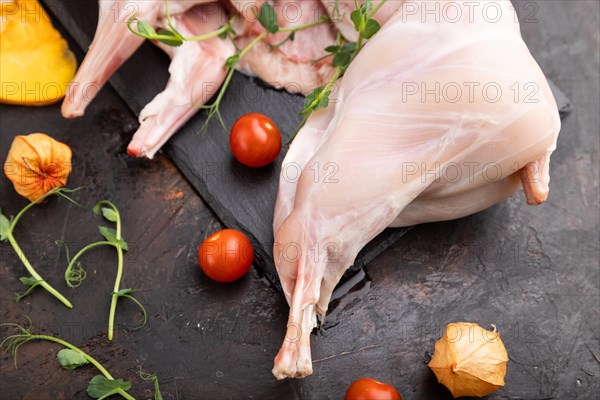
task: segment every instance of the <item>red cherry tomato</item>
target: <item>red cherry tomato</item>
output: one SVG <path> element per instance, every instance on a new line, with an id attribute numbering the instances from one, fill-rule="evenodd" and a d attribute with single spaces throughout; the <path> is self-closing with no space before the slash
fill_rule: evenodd
<path id="1" fill-rule="evenodd" d="M 232 127 L 230 137 L 230 148 L 235 158 L 243 164 L 252 167 L 261 167 L 273 162 L 280 152 L 282 144 L 282 140 L 281 135 L 277 127 L 272 120 L 263 114 L 255 113 L 249 113 L 239 118 Z"/>
<path id="2" fill-rule="evenodd" d="M 400 395 L 396 389 L 392 386 L 375 380 L 370 378 L 363 378 L 357 380 L 350 385 L 345 395 L 344 400 L 402 400 Z"/>
<path id="3" fill-rule="evenodd" d="M 237 280 L 247 273 L 252 263 L 254 255 L 252 246 L 248 238 L 242 232 L 232 229 L 224 229 L 208 237 L 200 246 L 198 252 L 198 258 L 200 267 L 205 274 L 210 278 L 219 282 L 231 282 Z"/>

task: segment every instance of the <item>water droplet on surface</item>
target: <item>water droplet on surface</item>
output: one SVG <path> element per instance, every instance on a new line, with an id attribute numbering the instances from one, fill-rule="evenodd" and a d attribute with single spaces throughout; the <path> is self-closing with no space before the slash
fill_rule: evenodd
<path id="1" fill-rule="evenodd" d="M 222 378 L 224 375 L 225 374 L 221 371 L 217 371 L 216 374 L 216 375 L 218 378 Z"/>

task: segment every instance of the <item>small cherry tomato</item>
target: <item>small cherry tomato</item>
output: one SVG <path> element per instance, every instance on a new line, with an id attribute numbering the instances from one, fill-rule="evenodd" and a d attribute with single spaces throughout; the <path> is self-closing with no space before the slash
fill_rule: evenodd
<path id="1" fill-rule="evenodd" d="M 244 165 L 252 167 L 262 167 L 274 161 L 277 157 L 281 149 L 282 143 L 281 135 L 277 127 L 272 120 L 263 114 L 255 113 L 249 113 L 239 118 L 232 127 L 229 140 L 231 150 L 235 158 Z"/>
<path id="2" fill-rule="evenodd" d="M 403 400 L 396 389 L 392 386 L 370 378 L 362 378 L 353 382 L 349 387 L 345 395 L 344 400 Z"/>
<path id="3" fill-rule="evenodd" d="M 252 263 L 254 256 L 253 248 L 250 241 L 242 232 L 232 229 L 225 229 L 215 233 L 204 240 L 198 250 L 198 259 L 200 267 L 205 274 L 210 278 L 219 282 L 232 282 L 240 278 L 248 272 Z"/>

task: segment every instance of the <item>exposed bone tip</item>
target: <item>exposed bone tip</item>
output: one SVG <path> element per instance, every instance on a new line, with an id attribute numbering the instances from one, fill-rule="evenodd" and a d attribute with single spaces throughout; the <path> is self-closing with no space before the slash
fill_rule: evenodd
<path id="1" fill-rule="evenodd" d="M 286 340 L 275 359 L 272 373 L 276 379 L 281 380 L 287 378 L 303 378 L 312 374 L 313 373 L 312 364 L 310 357 L 310 351 L 307 352 L 306 349 L 301 349 L 302 343 L 297 341 L 288 341 Z"/>
<path id="2" fill-rule="evenodd" d="M 64 118 L 71 119 L 83 116 L 84 114 L 84 109 L 73 109 L 69 107 L 64 107 L 64 105 L 61 109 L 61 113 Z"/>
<path id="3" fill-rule="evenodd" d="M 282 380 L 288 378 L 304 378 L 313 374 L 312 365 L 306 366 L 299 366 L 301 367 L 296 369 L 292 368 L 290 369 L 284 368 L 276 363 L 273 369 L 272 368 L 272 373 L 277 380 Z"/>
<path id="4" fill-rule="evenodd" d="M 132 157 L 134 157 L 136 158 L 141 156 L 140 152 L 136 149 L 131 147 L 128 147 L 127 150 L 127 154 Z"/>
<path id="5" fill-rule="evenodd" d="M 83 116 L 86 108 L 88 104 L 84 102 L 84 103 L 75 100 L 78 98 L 74 94 L 67 92 L 67 94 L 63 100 L 61 106 L 61 113 L 63 117 L 69 119 Z"/>
<path id="6" fill-rule="evenodd" d="M 529 205 L 539 205 L 543 203 L 547 200 L 548 195 L 547 191 L 546 193 L 537 193 L 530 195 L 527 194 L 527 191 L 526 194 L 526 203 Z"/>
<path id="7" fill-rule="evenodd" d="M 136 158 L 140 158 L 144 157 L 148 159 L 153 159 L 155 154 L 156 154 L 157 150 L 153 149 L 148 149 L 144 150 L 144 147 L 133 147 L 130 145 L 127 149 L 127 154 L 132 157 Z"/>
<path id="8" fill-rule="evenodd" d="M 525 165 L 525 167 L 519 170 L 519 175 L 525 195 L 527 204 L 530 205 L 539 205 L 546 201 L 549 194 L 548 180 L 544 178 L 542 171 L 543 167 L 548 167 L 544 164 L 549 160 L 543 157 Z"/>
<path id="9" fill-rule="evenodd" d="M 282 380 L 288 377 L 288 375 L 286 374 L 277 367 L 279 366 L 275 366 L 272 370 L 272 373 L 274 377 L 278 380 Z"/>

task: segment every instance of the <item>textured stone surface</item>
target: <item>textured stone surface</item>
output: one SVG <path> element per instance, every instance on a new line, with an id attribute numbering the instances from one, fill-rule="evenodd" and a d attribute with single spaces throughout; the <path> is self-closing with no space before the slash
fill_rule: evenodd
<path id="1" fill-rule="evenodd" d="M 315 374 L 303 380 L 275 381 L 271 374 L 272 361 L 284 336 L 288 307 L 283 297 L 254 272 L 233 285 L 220 285 L 206 279 L 197 269 L 196 250 L 202 239 L 223 225 L 171 162 L 161 155 L 152 161 L 130 159 L 123 151 L 137 125 L 135 117 L 111 87 L 104 89 L 82 119 L 63 120 L 57 106 L 34 108 L 0 105 L 0 161 L 4 161 L 13 136 L 42 130 L 67 143 L 74 149 L 74 170 L 70 186 L 86 185 L 91 188 L 76 195 L 86 206 L 108 197 L 123 211 L 124 234 L 132 249 L 125 259 L 124 286 L 139 288 L 138 298 L 147 306 L 150 319 L 147 327 L 133 331 L 139 316 L 134 305 L 123 301 L 118 307 L 116 338 L 111 344 L 106 340 L 106 327 L 116 259 L 110 249 L 99 249 L 83 260 L 89 276 L 80 288 L 71 290 L 61 281 L 67 259 L 54 248 L 54 240 L 63 238 L 75 250 L 98 238 L 96 217 L 63 201 L 52 201 L 35 208 L 23 218 L 15 232 L 29 258 L 46 278 L 73 301 L 75 308 L 70 311 L 39 289 L 20 303 L 14 302 L 14 293 L 24 290 L 17 278 L 26 274 L 9 245 L 0 243 L 0 322 L 23 321 L 24 314 L 32 317 L 35 331 L 56 334 L 81 346 L 104 364 L 114 376 L 132 381 L 136 398 L 152 398 L 151 387 L 136 376 L 139 367 L 159 375 L 164 399 L 340 399 L 351 381 L 365 375 L 395 384 L 405 399 L 451 399 L 449 392 L 437 384 L 426 363 L 443 328 L 448 322 L 473 321 L 483 326 L 496 323 L 509 353 L 506 385 L 489 399 L 593 399 L 600 390 L 600 368 L 599 173 L 599 7 L 597 2 L 522 2 L 520 10 L 529 15 L 527 4 L 537 4 L 536 22 L 522 24 L 525 39 L 547 75 L 572 98 L 574 112 L 566 119 L 551 164 L 551 194 L 547 203 L 539 207 L 527 207 L 522 194 L 474 216 L 455 221 L 417 226 L 364 268 L 368 277 L 353 291 L 336 301 L 322 330 L 311 337 Z M 97 372 L 90 366 L 71 372 L 61 369 L 56 362 L 57 346 L 41 342 L 21 347 L 18 371 L 6 354 L 0 360 L 0 397 L 8 399 L 86 399 L 87 382 Z M 14 214 L 26 204 L 4 177 L 0 182 L 0 203 L 4 212 Z"/>

